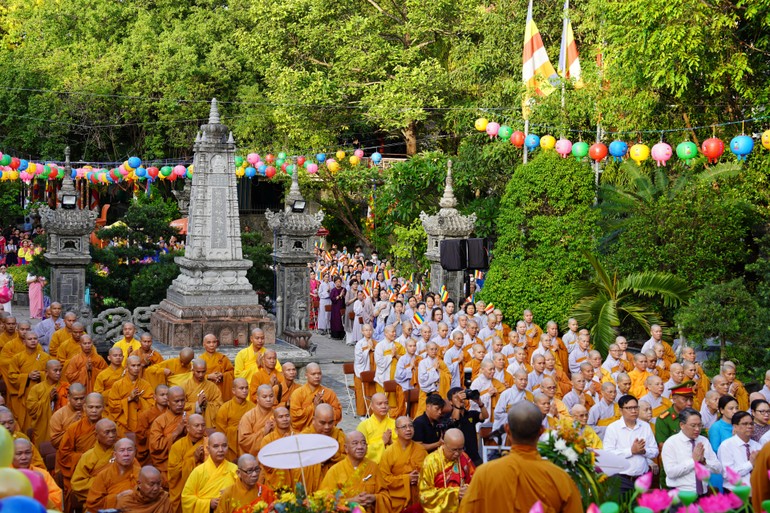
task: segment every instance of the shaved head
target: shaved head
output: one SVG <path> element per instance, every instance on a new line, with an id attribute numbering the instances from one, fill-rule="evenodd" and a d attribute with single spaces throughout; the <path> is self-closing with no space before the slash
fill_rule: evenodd
<path id="1" fill-rule="evenodd" d="M 188 347 L 186 347 L 181 350 L 179 354 L 179 358 L 182 363 L 186 365 L 192 361 L 194 357 L 194 350 Z"/>
<path id="2" fill-rule="evenodd" d="M 533 404 L 527 401 L 521 401 L 515 408 L 511 408 L 508 413 L 508 424 L 506 428 L 514 443 L 529 445 L 536 445 L 538 439 L 541 433 L 542 427 L 543 416 L 539 408 Z"/>

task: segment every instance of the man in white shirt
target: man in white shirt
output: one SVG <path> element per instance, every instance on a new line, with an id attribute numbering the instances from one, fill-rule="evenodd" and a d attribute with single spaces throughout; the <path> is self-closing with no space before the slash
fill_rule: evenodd
<path id="1" fill-rule="evenodd" d="M 731 422 L 733 426 L 734 436 L 724 441 L 719 447 L 717 455 L 722 467 L 722 474 L 724 478 L 724 487 L 731 490 L 736 486 L 750 486 L 750 476 L 757 456 L 762 447 L 759 443 L 751 439 L 754 429 L 754 423 L 753 416 L 747 412 L 739 411 L 733 415 Z M 732 470 L 742 482 L 735 483 L 733 477 L 726 472 L 728 468 Z"/>
<path id="2" fill-rule="evenodd" d="M 722 467 L 707 438 L 700 434 L 703 427 L 701 415 L 695 410 L 691 408 L 686 408 L 679 413 L 680 432 L 668 438 L 662 448 L 662 464 L 665 471 L 667 485 L 671 488 L 676 488 L 681 491 L 692 491 L 704 496 L 708 491 L 707 483 L 701 481 L 696 478 L 695 467 L 696 462 L 703 465 L 713 473 L 721 473 Z"/>
<path id="3" fill-rule="evenodd" d="M 603 441 L 605 449 L 626 459 L 627 466 L 623 474 L 619 474 L 620 478 L 620 494 L 634 490 L 634 483 L 637 478 L 647 472 L 649 468 L 648 459 L 654 459 L 659 453 L 655 439 L 649 424 L 638 421 L 639 407 L 637 399 L 629 395 L 624 395 L 618 402 L 622 418 L 614 422 L 607 427 Z"/>

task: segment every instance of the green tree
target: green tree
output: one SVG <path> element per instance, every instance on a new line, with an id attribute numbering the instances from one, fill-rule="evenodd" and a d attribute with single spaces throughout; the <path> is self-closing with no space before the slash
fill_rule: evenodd
<path id="1" fill-rule="evenodd" d="M 594 198 L 593 171 L 589 165 L 570 159 L 562 159 L 554 152 L 542 152 L 525 165 L 519 165 L 513 173 L 501 202 L 497 222 L 499 237 L 493 249 L 493 259 L 481 295 L 482 299 L 501 308 L 507 318 L 518 319 L 524 309 L 533 309 L 537 320 L 541 324 L 549 320 L 565 323 L 572 306 L 578 298 L 574 283 L 584 277 L 591 267 L 587 261 L 575 258 L 576 253 L 593 248 L 597 234 L 598 211 L 592 207 Z"/>
<path id="2" fill-rule="evenodd" d="M 571 314 L 581 326 L 589 328 L 594 346 L 606 355 L 609 347 L 618 335 L 618 329 L 629 321 L 633 321 L 649 335 L 651 324 L 658 324 L 665 329 L 667 325 L 655 310 L 650 299 L 661 299 L 665 307 L 677 307 L 688 298 L 690 291 L 689 285 L 679 278 L 668 273 L 652 272 L 635 273 L 619 278 L 617 273 L 609 274 L 592 253 L 582 252 L 594 269 L 595 275 L 592 280 L 582 281 L 575 285 L 579 299 L 572 309 Z"/>

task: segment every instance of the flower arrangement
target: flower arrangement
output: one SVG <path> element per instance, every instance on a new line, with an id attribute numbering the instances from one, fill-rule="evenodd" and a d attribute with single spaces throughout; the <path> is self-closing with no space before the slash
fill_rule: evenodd
<path id="1" fill-rule="evenodd" d="M 592 502 L 601 502 L 606 495 L 606 483 L 607 476 L 595 467 L 595 454 L 586 444 L 580 424 L 566 419 L 561 419 L 555 429 L 548 432 L 538 446 L 540 455 L 565 470 L 575 482 L 579 489 L 585 506 Z"/>
<path id="2" fill-rule="evenodd" d="M 295 492 L 282 492 L 273 503 L 269 504 L 259 499 L 235 509 L 233 513 L 324 513 L 332 511 L 337 512 L 364 513 L 363 507 L 354 502 L 349 502 L 344 499 L 342 489 L 335 492 L 327 491 L 318 491 L 310 495 L 307 495 L 302 484 L 298 482 Z"/>

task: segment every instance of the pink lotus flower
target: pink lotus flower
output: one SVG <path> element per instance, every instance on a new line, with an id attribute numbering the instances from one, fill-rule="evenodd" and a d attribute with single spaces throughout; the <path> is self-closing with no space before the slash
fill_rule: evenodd
<path id="1" fill-rule="evenodd" d="M 683 506 L 681 507 L 676 510 L 676 513 L 699 513 L 700 510 L 699 510 L 698 506 L 694 504 L 689 504 L 691 505 Z"/>
<path id="2" fill-rule="evenodd" d="M 650 487 L 652 483 L 652 472 L 647 472 L 635 480 L 634 486 L 637 492 L 642 493 L 646 492 Z"/>
<path id="3" fill-rule="evenodd" d="M 600 513 L 600 509 L 599 508 L 595 503 L 591 503 L 588 507 L 586 511 L 586 513 Z"/>
<path id="4" fill-rule="evenodd" d="M 730 509 L 738 509 L 744 506 L 744 501 L 740 497 L 735 494 L 730 492 L 725 494 L 727 500 L 730 506 Z"/>
<path id="5" fill-rule="evenodd" d="M 534 503 L 529 512 L 530 513 L 544 513 L 544 511 L 543 504 L 539 500 L 535 503 Z"/>
<path id="6" fill-rule="evenodd" d="M 740 484 L 742 481 L 740 474 L 739 474 L 729 467 L 725 467 L 725 472 L 727 479 L 730 484 L 734 486 Z"/>
<path id="7" fill-rule="evenodd" d="M 725 513 L 732 509 L 730 500 L 724 494 L 715 494 L 715 495 L 703 497 L 698 501 L 698 506 L 702 509 L 703 513 Z"/>
<path id="8" fill-rule="evenodd" d="M 637 500 L 639 506 L 647 508 L 651 510 L 655 513 L 659 513 L 669 508 L 672 502 L 672 498 L 666 490 L 656 489 L 642 495 Z"/>
<path id="9" fill-rule="evenodd" d="M 698 462 L 695 462 L 695 474 L 697 479 L 701 481 L 709 481 L 711 474 L 707 467 Z"/>
<path id="10" fill-rule="evenodd" d="M 680 503 L 679 490 L 675 488 L 673 489 L 668 490 L 668 493 L 672 500 L 672 504 L 674 505 L 678 505 Z"/>

